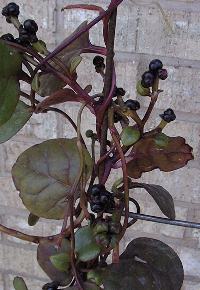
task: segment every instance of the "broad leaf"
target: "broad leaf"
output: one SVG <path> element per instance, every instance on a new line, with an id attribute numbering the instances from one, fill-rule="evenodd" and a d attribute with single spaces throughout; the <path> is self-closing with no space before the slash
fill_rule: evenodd
<path id="1" fill-rule="evenodd" d="M 23 102 L 21 101 L 19 101 L 15 110 L 10 119 L 0 127 L 0 143 L 3 143 L 7 141 L 15 135 L 26 123 L 30 118 L 32 114 L 30 107 Z"/>
<path id="2" fill-rule="evenodd" d="M 15 50 L 10 47 L 3 42 L 5 41 L 0 40 L 0 79 L 4 78 L 8 78 L 12 76 L 16 78 L 18 74 L 21 70 L 22 66 L 22 54 L 19 53 Z"/>
<path id="3" fill-rule="evenodd" d="M 128 126 L 124 128 L 121 135 L 121 140 L 123 145 L 125 146 L 129 146 L 135 144 L 140 138 L 140 132 L 136 129 L 130 126 Z"/>
<path id="4" fill-rule="evenodd" d="M 67 270 L 69 270 L 70 266 L 70 257 L 65 253 L 58 253 L 60 254 L 52 255 L 50 258 L 50 260 L 54 267 L 59 270 L 65 272 Z"/>
<path id="5" fill-rule="evenodd" d="M 160 275 L 160 277 L 165 277 L 171 283 L 171 288 L 165 288 L 168 290 L 180 290 L 184 279 L 184 273 L 182 264 L 178 256 L 174 251 L 174 250 L 167 245 L 160 241 L 154 239 L 146 238 L 139 238 L 132 241 L 127 247 L 125 251 L 120 258 L 122 261 L 139 260 L 137 259 L 144 261 L 145 264 L 148 265 L 150 270 L 152 269 L 157 271 L 157 275 Z"/>
<path id="6" fill-rule="evenodd" d="M 84 262 L 92 260 L 98 256 L 101 250 L 101 248 L 96 242 L 94 238 L 93 232 L 90 226 L 86 226 L 84 227 L 79 229 L 75 234 L 75 249 L 79 260 Z"/>
<path id="7" fill-rule="evenodd" d="M 141 177 L 142 173 L 151 171 L 157 168 L 164 172 L 168 172 L 184 167 L 189 161 L 193 159 L 192 150 L 190 146 L 185 143 L 185 139 L 181 137 L 168 137 L 168 143 L 164 146 L 161 147 L 156 138 L 157 136 L 149 137 L 143 138 L 133 145 L 131 153 L 126 157 L 127 161 L 127 168 L 129 176 L 136 179 Z"/>
<path id="8" fill-rule="evenodd" d="M 58 54 L 57 56 L 64 64 L 69 72 L 71 71 L 72 76 L 74 75 L 76 67 L 80 62 L 81 61 L 80 56 L 80 55 L 84 49 L 89 47 L 90 43 L 89 38 L 89 33 L 87 30 L 87 32 L 81 35 L 78 39 L 73 42 Z M 54 75 L 50 73 L 46 74 L 44 74 L 39 77 L 39 87 L 37 91 L 38 94 L 42 96 L 48 96 L 67 85 L 66 84 Z M 70 38 L 87 25 L 87 21 L 85 21 L 68 37 Z M 51 61 L 51 65 L 55 68 L 59 70 L 61 70 L 58 66 L 58 65 L 52 62 Z"/>
<path id="9" fill-rule="evenodd" d="M 19 92 L 20 90 L 19 83 L 13 76 L 5 78 L 0 78 L 0 126 L 1 126 L 7 122 L 11 117 L 17 105 L 19 98 Z"/>
<path id="10" fill-rule="evenodd" d="M 27 209 L 33 214 L 39 217 L 43 217 L 49 219 L 62 219 L 67 205 L 67 198 L 70 194 L 71 188 L 76 178 L 80 171 L 80 158 L 77 146 L 77 138 L 72 139 L 57 139 L 49 140 L 37 145 L 35 145 L 28 149 L 20 155 L 12 169 L 13 180 L 23 202 Z M 86 167 L 86 175 L 89 179 L 91 173 L 92 163 L 91 157 L 86 149 L 83 149 Z M 78 191 L 74 196 L 75 200 L 79 195 Z"/>
<path id="11" fill-rule="evenodd" d="M 171 219 L 175 219 L 175 211 L 174 202 L 172 197 L 168 191 L 161 186 L 153 184 L 137 183 L 131 183 L 131 187 L 136 188 L 144 188 L 153 198 L 154 199 L 161 210 L 167 217 Z"/>
<path id="12" fill-rule="evenodd" d="M 24 278 L 19 277 L 15 277 L 13 281 L 13 285 L 15 290 L 28 290 L 28 289 L 24 280 L 22 279 Z"/>
<path id="13" fill-rule="evenodd" d="M 36 225 L 39 220 L 39 217 L 31 213 L 30 212 L 28 219 L 28 225 L 31 226 L 32 226 Z"/>
<path id="14" fill-rule="evenodd" d="M 38 247 L 37 252 L 37 259 L 40 266 L 43 270 L 49 277 L 52 281 L 55 281 L 60 282 L 61 286 L 65 286 L 69 284 L 70 283 L 72 279 L 72 275 L 70 271 L 61 271 L 56 268 L 52 263 L 50 259 L 53 255 L 55 255 L 63 253 L 68 257 L 70 256 L 70 242 L 66 239 L 65 238 L 62 242 L 61 248 L 57 247 L 56 242 L 41 242 Z"/>

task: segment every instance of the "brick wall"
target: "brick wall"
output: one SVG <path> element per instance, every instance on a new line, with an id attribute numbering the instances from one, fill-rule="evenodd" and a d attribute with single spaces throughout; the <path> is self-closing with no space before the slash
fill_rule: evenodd
<path id="1" fill-rule="evenodd" d="M 161 13 L 152 0 L 125 0 L 119 10 L 119 20 L 117 28 L 116 51 L 116 62 L 118 77 L 118 85 L 124 87 L 127 91 L 127 97 L 136 97 L 135 88 L 137 80 L 145 69 L 149 61 L 156 56 L 162 59 L 169 72 L 169 79 L 163 83 L 162 87 L 165 91 L 156 106 L 152 119 L 147 126 L 151 127 L 160 120 L 157 117 L 162 110 L 171 107 L 175 109 L 177 114 L 177 121 L 166 129 L 166 133 L 172 136 L 182 135 L 187 138 L 190 145 L 194 147 L 195 160 L 191 162 L 183 169 L 170 173 L 164 173 L 157 171 L 144 175 L 143 181 L 162 185 L 171 192 L 174 197 L 178 219 L 186 219 L 198 222 L 200 218 L 200 207 L 199 182 L 200 168 L 199 162 L 200 110 L 200 75 L 199 71 L 200 65 L 200 10 L 199 1 L 169 0 L 159 0 L 173 28 L 173 34 L 168 30 Z M 34 229 L 27 226 L 27 214 L 14 188 L 10 174 L 11 167 L 19 154 L 32 145 L 47 139 L 64 136 L 73 137 L 73 131 L 63 121 L 62 117 L 49 114 L 34 116 L 21 132 L 10 141 L 0 146 L 0 222 L 7 226 L 11 226 L 29 233 L 42 234 L 46 235 L 58 232 L 61 223 L 52 223 L 46 220 L 39 222 Z M 155 237 L 171 245 L 179 254 L 183 262 L 185 270 L 185 281 L 183 290 L 200 290 L 200 230 L 179 228 L 140 221 L 127 234 L 123 242 L 123 247 L 134 237 L 144 236 Z M 97 13 L 82 11 L 67 11 L 61 15 L 60 8 L 67 3 L 78 3 L 82 1 L 74 0 L 69 1 L 57 0 L 36 0 L 32 1 L 19 0 L 18 2 L 21 6 L 23 20 L 33 17 L 39 23 L 40 36 L 49 43 L 49 47 L 53 47 L 66 36 L 79 24 L 86 19 L 92 20 Z M 40 290 L 41 286 L 47 279 L 44 273 L 38 268 L 36 260 L 36 247 L 1 234 L 0 239 L 0 290 L 12 290 L 12 280 L 15 275 L 21 275 L 25 277 L 30 289 Z M 80 74 L 79 81 L 83 84 L 92 83 L 94 89 L 98 89 L 102 80 L 95 75 L 94 69 L 91 65 L 91 57 L 87 56 L 79 68 Z M 146 193 L 137 191 L 134 195 L 141 204 L 142 212 L 162 216 L 158 208 Z M 83 118 L 82 129 L 94 128 L 94 120 L 89 113 Z M 100 35 L 101 25 L 92 30 L 91 40 L 98 44 L 103 43 Z M 66 111 L 75 119 L 78 108 L 77 104 L 65 107 Z M 0 32 L 5 34 L 10 28 L 1 17 L 0 26 Z M 83 3 L 93 3 L 105 6 L 109 1 L 98 0 L 94 1 L 83 0 Z M 143 112 L 147 106 L 147 99 L 137 97 L 141 103 Z M 1 0 L 1 7 L 9 1 Z M 115 173 L 112 177 L 113 178 L 119 173 Z M 87 75 L 83 74 L 87 70 Z"/>

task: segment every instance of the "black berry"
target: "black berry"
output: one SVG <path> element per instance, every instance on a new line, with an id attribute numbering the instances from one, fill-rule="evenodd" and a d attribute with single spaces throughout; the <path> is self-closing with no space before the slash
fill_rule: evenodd
<path id="1" fill-rule="evenodd" d="M 25 30 L 23 26 L 20 26 L 19 31 L 19 38 L 20 38 L 22 42 L 29 42 L 30 41 L 30 37 L 29 33 Z"/>
<path id="2" fill-rule="evenodd" d="M 18 17 L 20 12 L 19 10 L 19 6 L 16 3 L 12 2 L 10 3 L 2 9 L 2 15 L 8 17 L 12 16 L 14 17 Z"/>
<path id="3" fill-rule="evenodd" d="M 142 79 L 141 83 L 144 88 L 148 88 L 152 86 L 155 78 L 154 74 L 148 71 L 146 72 L 142 75 Z"/>
<path id="4" fill-rule="evenodd" d="M 176 116 L 174 112 L 170 107 L 168 110 L 167 108 L 166 112 L 165 110 L 163 114 L 160 114 L 160 116 L 165 122 L 169 123 L 175 120 L 176 118 Z"/>
<path id="5" fill-rule="evenodd" d="M 163 68 L 163 64 L 159 59 L 155 59 L 151 61 L 149 65 L 149 70 L 154 73 L 155 73 L 159 72 L 157 71 Z"/>
<path id="6" fill-rule="evenodd" d="M 93 196 L 101 194 L 101 192 L 105 191 L 105 186 L 101 184 L 96 184 L 92 186 L 91 190 L 90 194 L 91 192 L 91 196 L 92 194 Z"/>
<path id="7" fill-rule="evenodd" d="M 103 62 L 102 64 L 96 65 L 95 68 L 97 73 L 99 73 L 103 70 L 105 69 L 105 65 Z"/>
<path id="8" fill-rule="evenodd" d="M 158 71 L 158 75 L 159 79 L 164 80 L 166 80 L 168 76 L 168 73 L 166 69 L 161 69 Z"/>
<path id="9" fill-rule="evenodd" d="M 101 204 L 97 204 L 92 202 L 90 205 L 91 209 L 94 213 L 99 213 L 103 211 L 104 209 L 104 208 Z"/>
<path id="10" fill-rule="evenodd" d="M 95 66 L 100 66 L 104 64 L 104 58 L 100 56 L 95 56 L 93 60 L 94 67 Z"/>
<path id="11" fill-rule="evenodd" d="M 115 112 L 114 115 L 114 123 L 117 123 L 123 119 L 123 117 L 119 114 Z"/>
<path id="12" fill-rule="evenodd" d="M 7 41 L 14 42 L 15 40 L 14 41 L 14 36 L 12 34 L 8 33 L 9 34 L 5 34 L 1 36 L 1 39 Z"/>
<path id="13" fill-rule="evenodd" d="M 134 110 L 135 111 L 140 109 L 140 103 L 136 100 L 132 100 L 130 99 L 125 102 L 125 106 L 131 110 Z"/>
<path id="14" fill-rule="evenodd" d="M 29 19 L 25 21 L 24 24 L 24 28 L 27 32 L 31 34 L 35 34 L 38 30 L 38 26 L 36 22 L 33 20 Z"/>
<path id="15" fill-rule="evenodd" d="M 116 88 L 115 96 L 125 96 L 126 92 L 123 88 Z"/>

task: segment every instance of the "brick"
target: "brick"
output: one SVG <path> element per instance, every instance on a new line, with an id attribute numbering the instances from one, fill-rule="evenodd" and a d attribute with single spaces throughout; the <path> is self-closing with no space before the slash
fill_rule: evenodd
<path id="1" fill-rule="evenodd" d="M 191 282 L 185 281 L 182 288 L 180 289 L 183 290 L 199 290 L 200 288 L 200 283 L 196 282 Z"/>
<path id="2" fill-rule="evenodd" d="M 179 9 L 171 11 L 166 9 L 165 12 L 171 25 L 173 29 L 173 33 L 168 31 L 162 15 L 156 7 L 150 7 L 146 6 L 140 7 L 139 11 L 138 34 L 138 38 L 137 53 L 144 53 L 160 55 L 173 56 L 188 59 L 200 59 L 199 48 L 199 44 L 198 40 L 199 36 L 199 27 L 198 25 L 200 16 L 198 11 L 193 13 L 182 11 Z"/>
<path id="3" fill-rule="evenodd" d="M 187 248 L 181 248 L 179 254 L 181 260 L 184 266 L 185 277 L 186 276 L 195 276 L 199 278 L 200 276 L 200 250 L 193 249 Z"/>

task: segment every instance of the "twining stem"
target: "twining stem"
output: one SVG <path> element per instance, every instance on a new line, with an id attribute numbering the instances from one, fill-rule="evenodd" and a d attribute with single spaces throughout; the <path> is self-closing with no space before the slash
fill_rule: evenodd
<path id="1" fill-rule="evenodd" d="M 112 82 L 113 73 L 114 61 L 114 49 L 115 35 L 116 25 L 117 13 L 117 9 L 116 9 L 111 13 L 108 29 L 108 35 L 107 50 L 106 67 L 105 76 L 104 91 L 103 89 L 104 95 L 104 101 L 108 96 L 111 88 Z M 107 142 L 108 122 L 108 112 L 106 111 L 104 115 L 104 118 L 101 130 L 100 149 L 100 157 L 104 156 L 106 154 L 107 150 Z M 104 175 L 105 167 L 105 166 L 104 162 L 102 162 L 99 168 L 99 180 L 101 181 Z"/>

